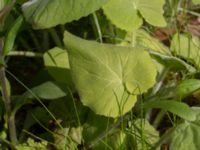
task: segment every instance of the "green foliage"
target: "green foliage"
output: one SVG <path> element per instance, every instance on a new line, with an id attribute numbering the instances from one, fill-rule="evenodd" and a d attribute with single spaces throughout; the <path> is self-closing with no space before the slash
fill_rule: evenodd
<path id="1" fill-rule="evenodd" d="M 44 61 L 44 64 L 49 74 L 57 81 L 62 83 L 66 83 L 72 90 L 74 87 L 71 77 L 70 72 L 68 57 L 67 51 L 59 48 L 57 47 L 54 48 L 49 50 L 45 53 L 44 53 L 43 57 Z"/>
<path id="2" fill-rule="evenodd" d="M 29 138 L 27 141 L 27 143 L 20 144 L 16 146 L 16 150 L 46 150 L 47 142 L 45 141 L 40 142 L 36 142 L 32 139 Z"/>
<path id="3" fill-rule="evenodd" d="M 185 121 L 181 123 L 171 131 L 171 134 L 169 134 L 169 138 L 170 137 L 168 141 L 169 142 L 169 146 L 170 150 L 178 150 L 176 149 L 186 150 L 190 149 L 194 150 L 198 150 L 200 145 L 198 141 L 199 141 L 200 137 L 199 131 L 200 127 L 200 110 L 198 107 L 194 107 L 193 110 L 194 110 L 196 114 L 196 118 L 195 120 L 191 122 L 192 121 Z"/>
<path id="4" fill-rule="evenodd" d="M 105 149 L 122 150 L 132 149 L 137 150 L 164 149 L 162 144 L 166 144 L 170 150 L 183 149 L 199 150 L 199 143 L 200 111 L 198 107 L 191 108 L 190 106 L 199 106 L 199 90 L 200 86 L 199 75 L 199 66 L 200 62 L 199 51 L 200 43 L 199 38 L 192 34 L 199 35 L 198 24 L 199 9 L 195 4 L 199 4 L 199 0 L 183 1 L 173 0 L 60 0 L 0 0 L 0 86 L 1 93 L 0 102 L 0 145 L 2 149 L 31 150 L 57 149 L 62 150 L 88 149 L 101 150 Z M 37 138 L 37 142 L 29 137 Z M 22 58 L 12 56 L 22 56 L 27 58 Z M 161 109 L 161 111 L 154 111 L 154 109 Z"/>
<path id="5" fill-rule="evenodd" d="M 4 46 L 3 51 L 3 56 L 5 56 L 13 49 L 15 40 L 17 35 L 17 33 L 21 26 L 23 21 L 23 17 L 21 16 L 19 16 L 11 27 L 6 37 Z"/>
<path id="6" fill-rule="evenodd" d="M 143 30 L 139 29 L 141 30 L 137 30 L 134 32 L 128 32 L 126 35 L 125 40 L 129 42 L 124 42 L 123 41 L 123 45 L 126 45 L 126 44 L 127 43 L 127 45 L 131 45 L 132 46 L 137 46 L 137 45 L 147 48 L 145 49 L 150 49 L 163 54 L 169 54 L 169 52 L 170 52 L 168 48 L 157 39 L 151 36 L 147 31 Z"/>
<path id="7" fill-rule="evenodd" d="M 189 80 L 184 80 L 178 84 L 177 88 L 176 89 L 176 94 L 179 98 L 183 98 L 189 95 L 199 89 L 200 89 L 200 80 L 194 79 L 187 79 Z"/>
<path id="8" fill-rule="evenodd" d="M 76 87 L 79 92 L 83 104 L 91 108 L 95 113 L 107 116 L 116 117 L 124 114 L 130 110 L 134 105 L 136 101 L 136 95 L 147 91 L 155 83 L 156 69 L 149 55 L 143 49 L 138 47 L 134 48 L 128 47 L 124 47 L 106 44 L 100 44 L 96 42 L 89 41 L 83 40 L 79 38 L 74 36 L 67 32 L 65 32 L 64 38 L 64 42 L 68 51 L 69 57 L 70 66 L 73 78 L 74 83 Z"/>
<path id="9" fill-rule="evenodd" d="M 147 150 L 151 149 L 153 145 L 157 142 L 158 142 L 159 138 L 159 134 L 157 130 L 146 120 L 142 119 L 138 119 L 129 122 L 129 127 L 126 132 L 128 133 L 127 136 L 127 142 L 130 148 L 133 148 L 133 150 Z M 142 124 L 142 129 L 141 127 Z"/>
<path id="10" fill-rule="evenodd" d="M 86 16 L 98 9 L 104 4 L 108 1 L 106 0 L 83 0 L 85 1 L 79 0 L 61 0 L 57 1 L 47 0 L 35 0 L 33 1 L 31 0 L 23 4 L 22 9 L 24 13 L 24 15 L 27 21 L 31 23 L 34 27 L 35 28 L 39 29 L 48 28 L 55 26 L 59 24 L 64 24 L 70 22 L 74 20 L 77 20 L 84 16 Z M 55 16 L 60 16 L 58 17 Z"/>
<path id="11" fill-rule="evenodd" d="M 183 103 L 171 100 L 159 100 L 154 101 L 151 101 L 144 103 L 144 108 L 148 109 L 151 108 L 160 108 L 167 111 L 172 112 L 172 113 L 177 115 L 181 117 L 186 120 L 193 121 L 194 121 L 196 116 L 195 114 L 188 105 Z"/>
<path id="12" fill-rule="evenodd" d="M 174 35 L 171 42 L 171 46 L 170 48 L 174 53 L 176 55 L 185 59 L 189 62 L 196 66 L 198 68 L 199 68 L 200 62 L 200 56 L 199 58 L 200 52 L 199 48 L 200 46 L 200 42 L 198 38 L 194 36 L 185 34 L 178 34 L 178 33 Z"/>
<path id="13" fill-rule="evenodd" d="M 57 99 L 63 97 L 67 95 L 67 91 L 68 91 L 67 87 L 65 87 L 65 85 L 52 82 L 48 81 L 50 82 L 46 82 L 38 86 L 31 89 L 32 93 L 31 93 L 28 91 L 23 95 L 27 98 L 35 98 L 35 96 L 40 97 L 38 98 L 50 100 Z M 35 95 L 32 94 L 34 93 Z"/>
<path id="14" fill-rule="evenodd" d="M 163 16 L 163 10 L 162 8 L 164 4 L 164 0 L 150 0 L 152 1 L 146 0 L 110 0 L 103 8 L 106 15 L 115 25 L 122 29 L 129 31 L 133 31 L 137 29 L 141 26 L 143 22 L 143 18 L 149 23 L 156 26 L 166 26 L 166 23 Z"/>

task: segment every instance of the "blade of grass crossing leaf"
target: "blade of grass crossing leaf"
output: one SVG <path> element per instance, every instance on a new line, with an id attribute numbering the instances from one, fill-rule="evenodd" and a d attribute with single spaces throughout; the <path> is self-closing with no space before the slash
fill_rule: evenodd
<path id="1" fill-rule="evenodd" d="M 11 28 L 10 29 L 5 39 L 5 42 L 3 50 L 3 56 L 6 56 L 13 48 L 17 33 L 19 29 L 20 28 L 23 21 L 23 17 L 21 16 L 19 16 L 15 21 Z"/>
<path id="2" fill-rule="evenodd" d="M 186 120 L 192 121 L 195 120 L 196 116 L 193 110 L 191 109 L 190 108 L 187 104 L 175 101 L 169 100 L 155 100 L 157 101 L 152 101 L 144 103 L 143 106 L 146 109 L 159 108 L 170 112 Z"/>

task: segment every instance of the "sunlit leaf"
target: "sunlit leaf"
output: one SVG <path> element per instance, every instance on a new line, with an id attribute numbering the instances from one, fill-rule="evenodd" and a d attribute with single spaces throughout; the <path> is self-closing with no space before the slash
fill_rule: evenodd
<path id="1" fill-rule="evenodd" d="M 169 54 L 170 51 L 169 50 L 166 46 L 157 39 L 153 37 L 147 32 L 144 30 L 138 30 L 134 32 L 129 32 L 126 34 L 125 41 L 121 43 L 123 44 L 121 45 L 130 45 L 135 46 L 139 45 L 145 47 L 145 48 L 153 50 L 159 52 L 163 54 Z"/>
<path id="2" fill-rule="evenodd" d="M 108 3 L 103 6 L 104 12 L 109 19 L 118 27 L 125 30 L 129 31 L 133 31 L 137 29 L 141 26 L 143 22 L 142 17 L 149 23 L 156 26 L 166 26 L 166 23 L 163 16 L 163 9 L 164 1 L 162 0 L 150 0 L 152 1 L 146 0 L 110 0 Z"/>
<path id="3" fill-rule="evenodd" d="M 86 16 L 98 9 L 104 4 L 108 1 L 106 0 L 29 0 L 29 1 L 25 3 L 22 7 L 23 12 L 26 19 L 28 21 L 36 28 L 47 28 L 55 26 L 59 24 L 64 24 L 71 21 L 76 20 L 84 16 Z"/>
<path id="4" fill-rule="evenodd" d="M 69 64 L 67 51 L 59 48 L 57 47 L 54 48 L 49 50 L 45 53 L 43 57 L 45 66 L 52 67 L 57 67 L 62 68 L 69 69 Z"/>
<path id="5" fill-rule="evenodd" d="M 114 24 L 118 27 L 125 30 L 132 31 L 139 28 L 142 24 L 143 22 L 137 9 L 138 8 L 134 6 L 134 0 L 110 0 L 103 8 L 106 15 L 112 22 Z"/>
<path id="6" fill-rule="evenodd" d="M 163 11 L 163 6 L 165 2 L 164 0 L 139 0 L 139 1 L 137 0 L 137 4 L 135 5 L 139 5 L 137 7 L 141 14 L 147 22 L 155 26 L 166 26 L 166 24 L 165 20 L 163 16 L 164 10 Z"/>
<path id="7" fill-rule="evenodd" d="M 156 69 L 149 55 L 146 51 L 141 48 L 125 47 L 108 44 L 101 44 L 96 42 L 84 40 L 65 32 L 64 38 L 64 42 L 68 51 L 69 57 L 70 66 L 72 73 L 73 80 L 78 91 L 83 104 L 91 108 L 95 113 L 108 116 L 115 117 L 122 115 L 129 111 L 134 105 L 136 101 L 136 95 L 147 91 L 155 82 L 156 73 Z"/>

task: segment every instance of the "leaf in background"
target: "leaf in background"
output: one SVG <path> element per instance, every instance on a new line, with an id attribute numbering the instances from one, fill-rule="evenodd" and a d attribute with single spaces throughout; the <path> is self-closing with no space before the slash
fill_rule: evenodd
<path id="1" fill-rule="evenodd" d="M 189 121 L 185 121 L 182 123 L 181 123 L 171 130 L 172 133 L 170 135 L 171 138 L 170 139 L 168 142 L 169 142 L 169 149 L 172 150 L 190 150 L 188 149 L 195 150 L 199 150 L 200 145 L 199 140 L 200 142 L 200 108 L 198 107 L 194 107 L 193 109 L 196 115 L 196 119 L 195 120 L 191 122 Z"/>
<path id="2" fill-rule="evenodd" d="M 166 24 L 165 20 L 163 16 L 164 10 L 163 11 L 163 6 L 165 3 L 165 1 L 161 0 L 139 0 L 139 1 L 137 0 L 136 4 L 138 8 L 138 9 L 145 20 L 150 24 L 155 26 L 159 26 L 163 27 L 167 25 Z"/>
<path id="3" fill-rule="evenodd" d="M 164 1 L 162 0 L 150 0 L 152 1 L 146 0 L 110 0 L 108 3 L 103 6 L 104 12 L 109 19 L 118 27 L 125 30 L 129 31 L 133 31 L 137 29 L 142 25 L 143 21 L 142 22 L 142 17 L 149 23 L 156 26 L 166 26 L 166 23 L 163 16 L 163 9 Z"/>
<path id="4" fill-rule="evenodd" d="M 176 88 L 176 92 L 175 90 L 176 96 L 177 96 L 181 98 L 183 98 L 191 94 L 197 90 L 200 89 L 200 80 L 196 79 L 189 79 L 185 80 L 182 80 L 184 81 L 180 82 Z"/>
<path id="5" fill-rule="evenodd" d="M 200 0 L 193 0 L 191 1 L 195 4 L 200 4 Z"/>
<path id="6" fill-rule="evenodd" d="M 49 28 L 55 26 L 59 24 L 63 24 L 76 20 L 80 19 L 80 18 L 88 15 L 96 10 L 97 10 L 104 4 L 109 0 L 33 0 L 29 0 L 29 1 L 25 3 L 22 7 L 23 12 L 26 19 L 29 22 L 35 27 L 33 28 L 40 29 Z"/>
<path id="7" fill-rule="evenodd" d="M 68 94 L 68 90 L 66 86 L 67 85 L 61 84 L 60 84 L 48 81 L 49 82 L 42 83 L 42 84 L 31 89 L 32 93 L 31 93 L 28 91 L 23 95 L 27 98 L 36 98 L 31 94 L 33 93 L 38 97 L 42 99 L 51 100 L 57 99 L 65 96 Z"/>
<path id="8" fill-rule="evenodd" d="M 15 21 L 13 25 L 11 27 L 6 36 L 4 45 L 3 50 L 3 56 L 6 56 L 13 48 L 14 44 L 18 31 L 19 30 L 21 26 L 23 21 L 23 17 L 21 16 L 19 16 Z"/>
<path id="9" fill-rule="evenodd" d="M 84 40 L 75 36 L 74 36 L 67 32 L 65 32 L 64 37 L 64 42 L 68 51 L 69 57 L 70 66 L 74 83 L 77 89 L 83 104 L 91 108 L 94 112 L 98 114 L 112 117 L 116 117 L 124 114 L 130 110 L 134 105 L 136 101 L 136 94 L 140 94 L 147 91 L 155 82 L 156 73 L 156 69 L 149 55 L 146 51 L 141 48 L 124 47 L 108 44 L 101 44 L 96 42 Z"/>
<path id="10" fill-rule="evenodd" d="M 129 45 L 131 44 L 133 46 L 137 46 L 137 45 L 145 47 L 145 48 L 153 50 L 159 52 L 163 54 L 169 54 L 170 52 L 168 48 L 162 43 L 157 39 L 151 36 L 147 31 L 143 30 L 138 30 L 134 32 L 128 32 L 126 35 L 126 36 L 125 40 L 129 42 L 128 43 L 124 42 L 121 44 L 125 45 Z"/>
<path id="11" fill-rule="evenodd" d="M 124 148 L 125 135 L 124 132 L 117 128 L 115 124 L 113 119 L 104 117 L 102 116 L 96 115 L 92 112 L 90 112 L 90 113 L 87 118 L 88 118 L 86 122 L 83 127 L 83 135 L 84 141 L 87 141 L 91 147 L 89 147 L 96 150 L 109 149 L 120 149 L 120 150 Z"/>
<path id="12" fill-rule="evenodd" d="M 58 47 L 54 47 L 56 48 L 53 48 L 49 50 L 45 53 L 43 57 L 45 66 L 55 67 L 66 68 L 64 69 L 69 69 L 69 64 L 67 51 L 59 48 Z"/>
<path id="13" fill-rule="evenodd" d="M 180 102 L 172 100 L 157 100 L 153 101 L 145 102 L 143 106 L 146 109 L 159 108 L 170 112 L 186 120 L 193 121 L 194 121 L 196 116 L 194 112 L 187 104 Z"/>
<path id="14" fill-rule="evenodd" d="M 70 73 L 70 69 L 69 64 L 67 51 L 59 48 L 57 47 L 55 47 L 46 52 L 43 57 L 44 63 L 46 67 L 47 70 L 52 77 L 57 81 L 62 83 L 66 83 L 72 90 L 74 89 L 74 85 L 73 85 Z"/>
<path id="15" fill-rule="evenodd" d="M 129 147 L 128 149 L 139 150 L 150 150 L 153 145 L 157 142 L 158 142 L 159 138 L 159 133 L 147 120 L 141 119 L 136 119 L 138 120 L 129 121 L 129 128 L 127 128 L 127 142 L 126 142 Z M 143 127 L 140 125 L 143 124 Z M 142 144 L 143 141 L 143 146 Z M 143 132 L 143 136 L 142 134 Z"/>
<path id="16" fill-rule="evenodd" d="M 178 34 L 178 33 L 174 35 L 172 39 L 170 49 L 177 55 L 185 59 L 189 62 L 195 65 L 195 67 L 200 67 L 200 48 L 199 50 L 200 44 L 200 39 L 199 41 L 198 37 L 186 35 L 187 34 Z"/>
<path id="17" fill-rule="evenodd" d="M 83 126 L 84 127 L 83 130 L 83 137 L 85 141 L 90 142 L 94 141 L 96 139 L 101 135 L 104 134 L 102 133 L 107 131 L 105 130 L 109 130 L 109 128 L 114 121 L 112 118 L 109 118 L 102 116 L 94 114 L 92 111 L 90 111 L 87 117 L 87 119 Z"/>
<path id="18" fill-rule="evenodd" d="M 118 27 L 125 30 L 130 31 L 132 31 L 138 29 L 142 24 L 143 23 L 142 18 L 141 18 L 137 9 L 138 8 L 133 5 L 134 4 L 134 0 L 110 0 L 107 4 L 103 6 L 103 9 L 105 14 L 111 21 L 114 24 Z"/>
<path id="19" fill-rule="evenodd" d="M 149 52 L 152 57 L 153 58 L 161 64 L 166 67 L 176 71 L 179 70 L 186 70 L 192 73 L 196 72 L 196 69 L 191 65 L 178 58 L 173 56 L 167 55 L 152 51 L 149 50 Z"/>

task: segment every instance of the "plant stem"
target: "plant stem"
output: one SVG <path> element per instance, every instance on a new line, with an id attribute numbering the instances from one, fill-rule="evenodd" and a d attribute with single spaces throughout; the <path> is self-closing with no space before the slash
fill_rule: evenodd
<path id="1" fill-rule="evenodd" d="M 1 90 L 4 103 L 6 112 L 6 122 L 8 125 L 9 132 L 10 136 L 11 143 L 14 145 L 15 145 L 17 141 L 16 134 L 15 121 L 13 116 L 11 116 L 11 104 L 10 97 L 7 90 L 6 80 L 5 69 L 6 68 L 2 67 L 0 69 L 0 81 L 2 90 Z"/>
<path id="2" fill-rule="evenodd" d="M 161 110 L 157 115 L 154 121 L 153 120 L 153 125 L 156 129 L 158 127 L 164 116 L 166 112 L 167 111 Z"/>
<path id="3" fill-rule="evenodd" d="M 97 30 L 98 35 L 99 37 L 100 43 L 103 43 L 102 34 L 101 29 L 99 23 L 98 18 L 96 14 L 96 13 L 91 14 L 93 15 L 94 20 Z"/>
<path id="4" fill-rule="evenodd" d="M 54 28 L 50 28 L 52 29 L 49 29 L 49 32 L 53 40 L 57 46 L 62 48 L 63 46 L 62 42 L 59 37 L 55 29 Z"/>
<path id="5" fill-rule="evenodd" d="M 16 145 L 17 141 L 16 129 L 15 124 L 15 116 L 11 115 L 12 108 L 11 107 L 11 102 L 10 97 L 7 86 L 6 81 L 5 67 L 3 65 L 0 69 L 0 79 L 1 89 L 2 97 L 5 107 L 6 112 L 5 119 L 7 126 L 8 124 L 9 136 L 10 140 L 12 144 L 12 145 Z M 3 40 L 1 40 L 0 43 L 0 58 L 3 59 L 2 53 L 3 45 Z"/>
<path id="6" fill-rule="evenodd" d="M 32 57 L 43 57 L 43 53 L 39 53 L 28 51 L 10 51 L 8 55 L 9 56 L 19 56 Z"/>

